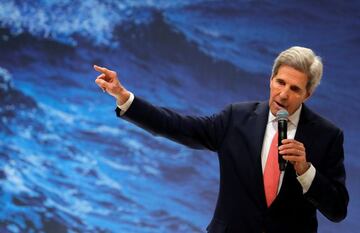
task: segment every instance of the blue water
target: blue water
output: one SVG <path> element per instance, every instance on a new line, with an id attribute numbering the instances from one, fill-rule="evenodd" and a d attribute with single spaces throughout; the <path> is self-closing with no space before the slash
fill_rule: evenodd
<path id="1" fill-rule="evenodd" d="M 309 46 L 322 56 L 325 66 L 324 79 L 308 105 L 344 129 L 348 185 L 351 200 L 347 219 L 339 224 L 331 223 L 319 215 L 319 232 L 353 232 L 360 227 L 358 221 L 360 188 L 358 179 L 360 166 L 358 149 L 360 125 L 356 121 L 360 116 L 359 81 L 356 68 L 360 66 L 360 5 L 358 1 L 339 3 L 335 1 L 303 1 L 299 3 L 242 1 L 51 1 L 6 1 L 0 3 L 0 202 L 0 232 L 203 232 L 212 216 L 218 189 L 218 162 L 214 153 L 189 149 L 162 138 L 154 137 L 148 133 L 115 117 L 113 99 L 98 89 L 94 82 L 97 73 L 92 70 L 92 64 L 106 65 L 120 73 L 122 83 L 136 95 L 187 114 L 210 114 L 218 111 L 228 103 L 255 99 L 264 100 L 268 95 L 268 82 L 273 60 L 278 52 L 293 45 Z"/>

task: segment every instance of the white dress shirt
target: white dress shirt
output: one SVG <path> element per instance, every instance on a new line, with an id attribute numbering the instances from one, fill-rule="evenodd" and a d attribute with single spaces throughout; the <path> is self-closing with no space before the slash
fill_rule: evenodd
<path id="1" fill-rule="evenodd" d="M 264 172 L 265 167 L 272 140 L 277 131 L 277 124 L 276 117 L 269 110 L 268 120 L 265 132 L 262 148 L 261 154 L 262 170 Z M 288 117 L 288 121 L 287 138 L 290 139 L 294 139 L 296 132 L 301 112 L 302 104 L 292 115 Z M 310 187 L 315 176 L 316 171 L 312 164 L 309 169 L 303 174 L 297 178 L 301 185 L 304 193 L 306 193 Z M 279 182 L 278 191 L 279 192 L 282 185 L 284 174 L 283 170 L 280 175 L 280 178 Z"/>
<path id="2" fill-rule="evenodd" d="M 276 117 L 269 111 L 268 121 L 263 142 L 261 154 L 262 169 L 263 173 L 268 155 L 268 153 L 270 148 L 271 142 L 277 130 L 277 124 Z M 302 187 L 304 194 L 308 191 L 312 183 L 316 173 L 316 170 L 311 163 L 310 168 L 303 174 L 297 178 Z M 288 123 L 287 138 L 294 139 L 300 117 L 302 104 L 292 115 L 288 117 Z M 132 103 L 134 99 L 134 94 L 130 92 L 130 97 L 125 103 L 121 105 L 117 101 L 117 105 L 120 110 L 120 115 L 122 115 L 128 110 Z M 284 170 L 280 175 L 280 179 L 279 183 L 278 192 L 279 192 L 281 187 L 284 175 Z"/>

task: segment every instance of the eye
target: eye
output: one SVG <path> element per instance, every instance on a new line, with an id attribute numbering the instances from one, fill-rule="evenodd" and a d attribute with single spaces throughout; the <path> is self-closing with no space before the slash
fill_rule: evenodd
<path id="1" fill-rule="evenodd" d="M 276 82 L 277 83 L 281 85 L 285 85 L 285 81 L 281 79 L 277 79 L 275 80 Z"/>
<path id="2" fill-rule="evenodd" d="M 290 89 L 295 92 L 298 93 L 302 90 L 297 86 L 291 86 Z"/>

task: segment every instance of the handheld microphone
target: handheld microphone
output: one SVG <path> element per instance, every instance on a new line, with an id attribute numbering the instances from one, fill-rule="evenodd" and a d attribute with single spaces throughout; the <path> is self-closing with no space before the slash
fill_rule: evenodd
<path id="1" fill-rule="evenodd" d="M 276 114 L 276 119 L 278 123 L 278 146 L 280 146 L 282 145 L 282 141 L 283 139 L 287 139 L 287 130 L 288 112 L 284 109 L 280 109 Z M 286 162 L 278 152 L 278 159 L 279 167 L 280 171 L 284 171 L 286 166 L 287 160 Z"/>

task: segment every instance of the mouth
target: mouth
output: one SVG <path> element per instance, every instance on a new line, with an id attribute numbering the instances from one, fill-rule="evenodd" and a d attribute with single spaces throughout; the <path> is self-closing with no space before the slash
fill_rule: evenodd
<path id="1" fill-rule="evenodd" d="M 278 106 L 276 107 L 286 109 L 286 106 L 282 104 L 278 103 L 280 102 L 275 101 L 273 102 Z"/>

